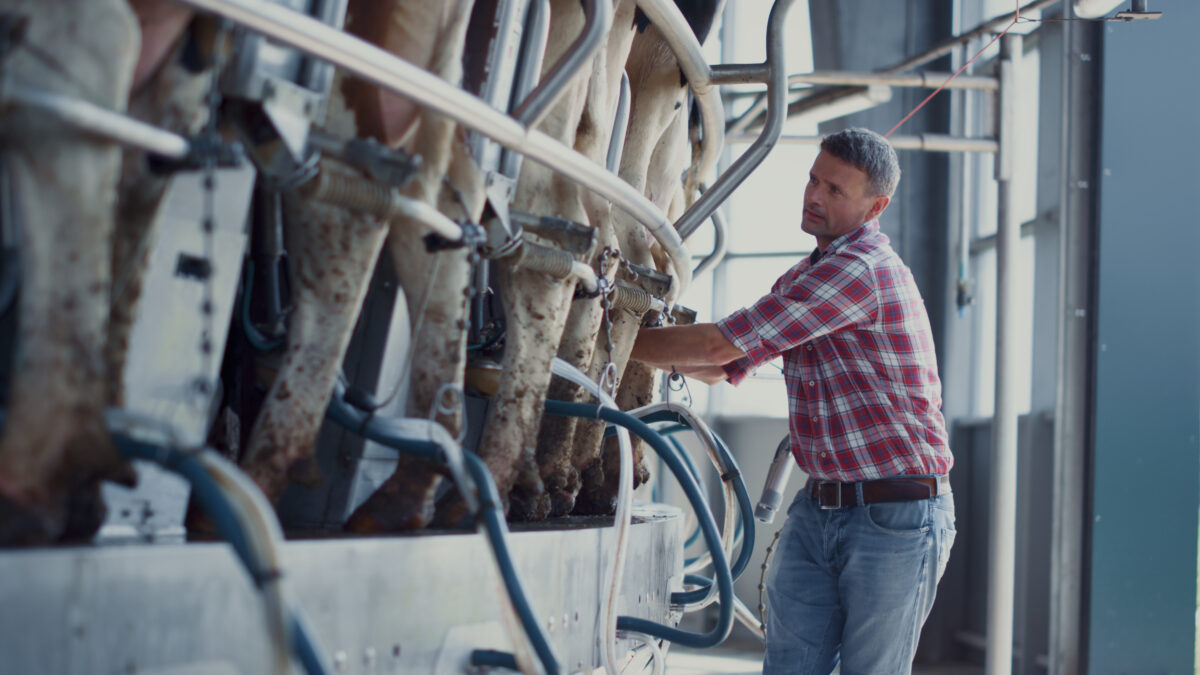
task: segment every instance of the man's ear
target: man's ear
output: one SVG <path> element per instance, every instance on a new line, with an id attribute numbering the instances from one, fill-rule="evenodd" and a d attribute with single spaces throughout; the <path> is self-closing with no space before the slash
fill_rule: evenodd
<path id="1" fill-rule="evenodd" d="M 867 215 L 867 221 L 873 220 L 879 217 L 889 204 L 891 199 L 886 195 L 878 195 L 875 198 L 871 208 Z"/>

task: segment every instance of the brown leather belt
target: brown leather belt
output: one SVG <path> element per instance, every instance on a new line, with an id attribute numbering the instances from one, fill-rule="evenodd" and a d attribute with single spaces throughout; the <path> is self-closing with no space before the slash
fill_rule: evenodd
<path id="1" fill-rule="evenodd" d="M 865 481 L 858 483 L 843 483 L 835 481 L 823 481 L 810 478 L 804 489 L 813 500 L 817 502 L 820 508 L 826 510 L 858 505 L 886 502 L 897 502 L 921 500 L 951 493 L 949 478 L 945 475 L 934 477 L 914 477 L 894 478 Z"/>

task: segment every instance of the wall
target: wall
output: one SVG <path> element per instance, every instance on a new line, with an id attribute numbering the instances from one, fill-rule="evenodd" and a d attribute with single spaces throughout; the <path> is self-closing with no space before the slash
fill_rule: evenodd
<path id="1" fill-rule="evenodd" d="M 1191 672 L 1193 668 L 1196 603 L 1198 478 L 1197 435 L 1200 428 L 1200 295 L 1200 231 L 1194 199 L 1200 187 L 1198 122 L 1200 54 L 1195 47 L 1195 31 L 1200 22 L 1200 5 L 1191 0 L 1159 0 L 1151 8 L 1165 13 L 1159 21 L 1109 25 L 1104 35 L 1100 197 L 1094 451 L 1088 663 L 1090 673 Z"/>

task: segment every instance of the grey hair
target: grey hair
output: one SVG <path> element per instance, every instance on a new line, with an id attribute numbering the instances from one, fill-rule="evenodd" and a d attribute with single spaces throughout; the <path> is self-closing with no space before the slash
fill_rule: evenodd
<path id="1" fill-rule="evenodd" d="M 896 153 L 888 141 L 876 132 L 862 128 L 849 128 L 823 137 L 820 147 L 823 151 L 854 166 L 867 174 L 869 186 L 873 194 L 892 196 L 898 184 L 901 174 Z"/>

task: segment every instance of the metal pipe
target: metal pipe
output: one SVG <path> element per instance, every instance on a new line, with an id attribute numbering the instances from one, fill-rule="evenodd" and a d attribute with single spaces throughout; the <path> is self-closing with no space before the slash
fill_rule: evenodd
<path id="1" fill-rule="evenodd" d="M 788 77 L 789 86 L 804 83 L 826 85 L 859 85 L 884 84 L 889 86 L 935 89 L 939 88 L 993 91 L 998 90 L 998 81 L 991 77 L 962 75 L 946 83 L 952 73 L 928 71 L 912 74 L 833 71 L 813 71 L 808 73 L 793 74 Z"/>
<path id="2" fill-rule="evenodd" d="M 474 96 L 415 66 L 375 46 L 288 9 L 258 0 L 175 0 L 199 10 L 216 14 L 267 36 L 276 41 L 330 62 L 385 89 L 438 112 L 473 130 L 477 131 L 592 190 L 625 211 L 646 228 L 667 253 L 678 279 L 680 295 L 691 284 L 691 272 L 687 252 L 678 233 L 660 210 L 639 191 L 599 165 L 537 130 L 527 129 L 515 120 L 495 110 Z"/>
<path id="3" fill-rule="evenodd" d="M 81 99 L 49 92 L 25 85 L 15 84 L 5 89 L 6 96 L 0 103 L 1 109 L 16 105 L 32 108 L 50 114 L 80 130 L 172 159 L 183 159 L 190 153 L 190 142 L 182 136 L 168 132 L 125 115 Z"/>
<path id="4" fill-rule="evenodd" d="M 1010 33 L 1002 39 L 999 66 L 1001 88 L 997 103 L 1000 149 L 996 157 L 996 177 L 998 193 L 997 252 L 997 304 L 995 360 L 995 408 L 993 416 L 987 635 L 986 675 L 1000 675 L 1011 672 L 1013 651 L 1017 483 L 1018 399 L 1013 373 L 1018 364 L 1019 324 L 1017 320 L 1017 255 L 1019 235 L 1013 179 L 1016 103 L 1015 74 L 1022 56 L 1022 36 Z"/>
<path id="5" fill-rule="evenodd" d="M 550 14 L 550 0 L 533 0 L 528 7 L 521 46 L 521 52 L 509 107 L 510 111 L 518 105 L 518 101 L 523 101 L 536 86 L 542 69 L 549 34 Z M 515 180 L 519 177 L 522 156 L 518 153 L 505 149 L 502 154 L 500 173 Z"/>
<path id="6" fill-rule="evenodd" d="M 529 3 L 521 39 L 521 58 L 517 60 L 517 71 L 515 81 L 512 85 L 512 99 L 509 103 L 510 113 L 538 84 L 542 62 L 546 55 L 546 43 L 550 38 L 550 0 L 534 0 Z M 521 155 L 505 148 L 500 157 L 500 172 L 514 181 L 521 173 Z"/>
<path id="7" fill-rule="evenodd" d="M 944 40 L 926 51 L 879 71 L 885 74 L 899 73 L 938 59 L 949 54 L 960 45 L 982 35 L 993 32 L 1016 19 L 1016 12 L 1011 12 L 983 22 L 970 31 Z M 760 96 L 745 113 L 731 124 L 728 129 L 730 134 L 745 130 L 754 122 L 761 113 L 765 105 L 765 97 Z M 1019 8 L 1022 15 L 1057 4 L 1060 0 L 1034 0 Z M 828 97 L 831 93 L 827 91 L 807 98 L 814 98 L 817 96 Z M 846 95 L 852 92 L 844 92 L 840 95 Z M 807 99 L 802 99 L 797 103 L 802 103 Z"/>
<path id="8" fill-rule="evenodd" d="M 695 185 L 704 180 L 715 167 L 724 144 L 725 124 L 723 103 L 718 88 L 711 83 L 711 70 L 704 57 L 701 46 L 694 32 L 674 0 L 638 0 L 637 5 L 659 31 L 675 55 L 681 70 L 691 89 L 702 120 L 703 134 L 699 156 L 694 163 L 689 176 L 691 185 Z"/>
<path id="9" fill-rule="evenodd" d="M 997 153 L 999 145 L 997 141 L 984 138 L 966 138 L 932 133 L 916 135 L 893 135 L 887 139 L 896 150 L 915 150 L 944 152 Z M 819 145 L 824 137 L 817 135 L 782 135 L 779 139 L 780 144 L 799 145 Z M 755 137 L 746 134 L 730 137 L 730 142 L 747 142 Z"/>
<path id="10" fill-rule="evenodd" d="M 612 24 L 613 12 L 611 0 L 584 0 L 585 22 L 580 34 L 537 86 L 513 111 L 513 115 L 521 124 L 531 127 L 536 126 L 563 92 L 569 83 L 592 58 L 603 44 Z"/>
<path id="11" fill-rule="evenodd" d="M 769 76 L 769 69 L 765 63 L 757 64 L 716 64 L 711 67 L 711 80 L 713 84 L 721 85 L 766 83 Z"/>
<path id="12" fill-rule="evenodd" d="M 728 227 L 720 208 L 713 211 L 711 217 L 714 227 L 714 244 L 713 251 L 699 263 L 693 272 L 693 278 L 697 278 L 718 264 L 725 258 L 727 251 L 727 233 Z"/>
<path id="13" fill-rule="evenodd" d="M 767 54 L 766 65 L 768 72 L 767 95 L 768 105 L 767 118 L 760 136 L 720 177 L 712 187 L 686 211 L 676 224 L 676 228 L 681 238 L 686 239 L 715 211 L 765 158 L 774 146 L 782 131 L 787 100 L 787 90 L 785 69 L 784 21 L 795 0 L 776 0 L 770 14 L 767 30 Z"/>
<path id="14" fill-rule="evenodd" d="M 627 73 L 622 73 L 618 104 L 606 159 L 606 166 L 609 172 L 618 173 L 627 133 L 631 101 L 631 86 Z"/>

